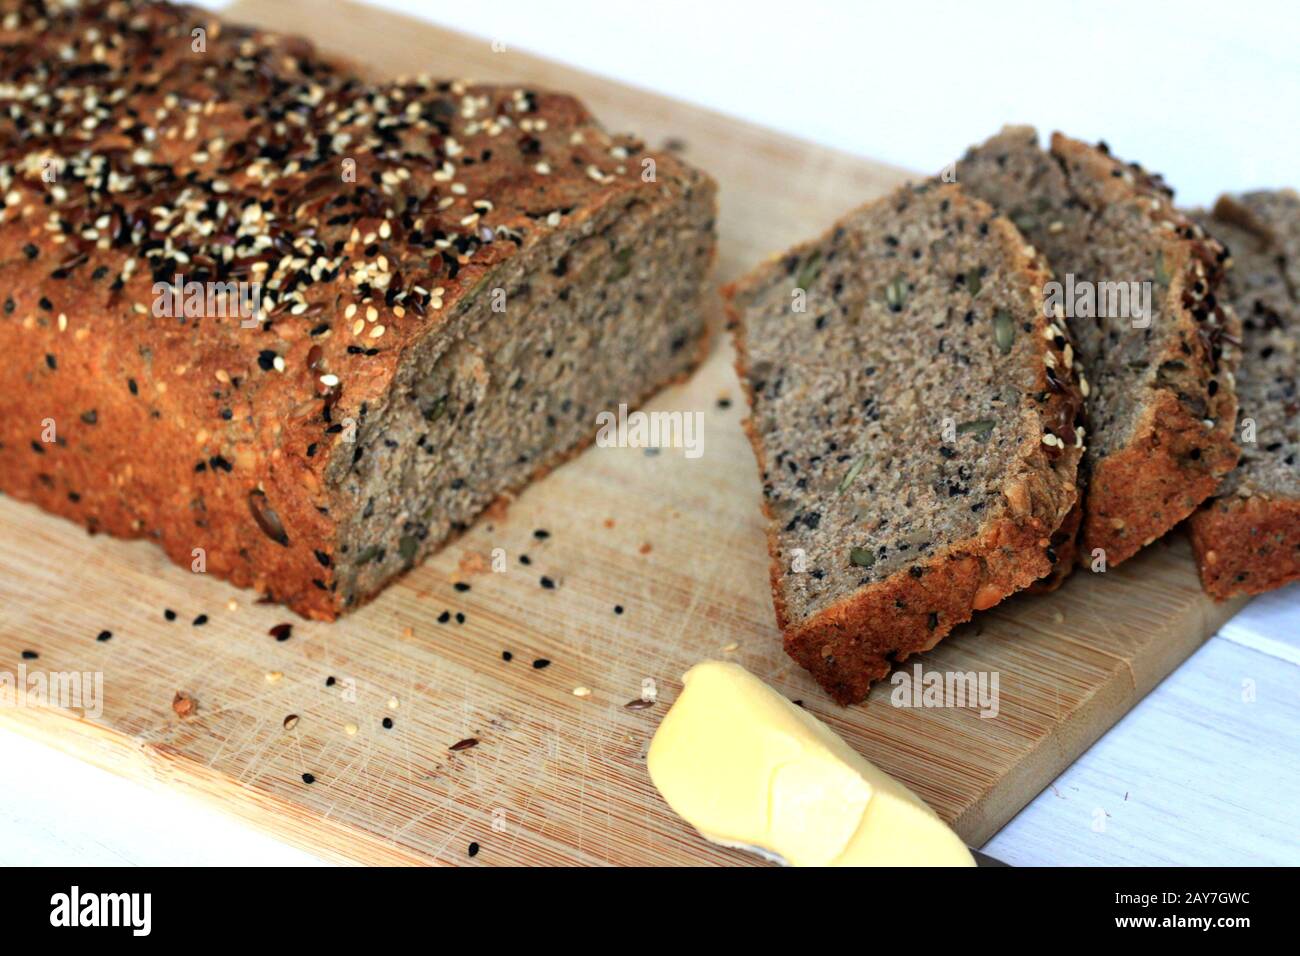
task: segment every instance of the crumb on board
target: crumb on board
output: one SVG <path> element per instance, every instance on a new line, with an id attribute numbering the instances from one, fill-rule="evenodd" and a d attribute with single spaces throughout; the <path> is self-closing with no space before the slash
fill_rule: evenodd
<path id="1" fill-rule="evenodd" d="M 174 696 L 172 703 L 172 709 L 178 716 L 184 719 L 194 715 L 198 709 L 197 701 L 190 695 L 183 691 L 177 691 Z"/>
<path id="2" fill-rule="evenodd" d="M 480 551 L 467 550 L 461 556 L 458 562 L 458 571 L 463 575 L 468 577 L 485 573 L 491 569 L 490 559 Z"/>

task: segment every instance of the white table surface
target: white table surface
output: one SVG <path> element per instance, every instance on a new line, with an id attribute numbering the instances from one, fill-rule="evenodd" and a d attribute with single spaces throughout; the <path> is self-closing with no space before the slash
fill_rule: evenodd
<path id="1" fill-rule="evenodd" d="M 957 4 L 660 0 L 646 4 L 388 0 L 379 4 L 903 167 L 931 171 L 1010 120 L 1109 141 L 1118 154 L 1163 172 L 1188 204 L 1210 203 L 1220 191 L 1300 184 L 1300 59 L 1295 54 L 1300 18 L 1294 3 L 1038 3 Z M 992 840 L 986 850 L 1012 864 L 1300 864 L 1300 584 L 1255 600 L 1045 790 Z M 0 729 L 0 864 L 314 864 L 316 859 L 181 795 L 129 782 Z"/>

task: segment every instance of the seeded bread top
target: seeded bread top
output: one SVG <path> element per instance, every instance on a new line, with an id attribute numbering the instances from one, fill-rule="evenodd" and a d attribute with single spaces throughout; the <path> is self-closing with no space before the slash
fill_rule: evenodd
<path id="1" fill-rule="evenodd" d="M 1054 133 L 1050 152 L 1039 149 L 1036 132 L 1031 127 L 1009 127 L 983 145 L 971 149 L 957 166 L 959 182 L 1006 213 L 1032 244 L 1045 253 L 1059 283 L 1070 275 L 1083 284 L 1150 282 L 1152 308 L 1148 327 L 1135 326 L 1132 314 L 1071 318 L 1082 359 L 1091 435 L 1086 461 L 1100 459 L 1129 444 L 1153 390 L 1172 391 L 1195 419 L 1208 422 L 1207 428 L 1230 430 L 1233 405 L 1229 374 L 1235 361 L 1233 322 L 1214 295 L 1227 254 L 1172 205 L 1172 193 L 1158 176 L 1113 158 L 1105 144 L 1094 147 Z"/>
<path id="2" fill-rule="evenodd" d="M 374 86 L 317 54 L 307 42 L 222 23 L 207 11 L 144 2 L 4 3 L 0 7 L 0 319 L 63 329 L 84 315 L 109 317 L 89 335 L 127 337 L 149 322 L 149 363 L 157 369 L 186 369 L 204 379 L 191 400 L 201 406 L 212 389 L 238 389 L 242 398 L 290 417 L 302 405 L 353 410 L 382 393 L 405 346 L 438 327 L 493 267 L 609 205 L 653 200 L 694 174 L 668 156 L 646 154 L 638 140 L 605 134 L 574 98 L 529 89 L 481 86 L 417 77 Z M 260 283 L 265 318 L 256 329 L 241 328 L 238 319 L 152 318 L 156 284 L 181 274 L 188 283 Z M 656 162 L 656 182 L 643 181 L 643 158 Z"/>
<path id="3" fill-rule="evenodd" d="M 1039 299 L 1047 270 L 1006 220 L 953 185 L 905 188 L 848 216 L 827 235 L 769 263 L 732 289 L 732 305 L 743 321 L 738 337 L 753 409 L 750 427 L 760 454 L 765 497 L 776 531 L 777 563 L 783 570 L 783 620 L 799 624 L 860 589 L 907 570 L 918 578 L 930 564 L 1002 519 L 1051 515 L 1041 532 L 1043 546 L 1074 498 L 1074 474 L 1084 437 L 1065 332 L 1043 317 Z M 1060 497 L 1050 502 L 1028 500 L 1039 494 Z M 1052 482 L 1030 478 L 1057 472 Z"/>
<path id="4" fill-rule="evenodd" d="M 1291 190 L 1249 193 L 1239 197 L 1221 197 L 1211 215 L 1198 214 L 1198 221 L 1229 249 L 1231 260 L 1223 294 L 1230 300 L 1242 322 L 1243 358 L 1237 377 L 1242 454 L 1238 468 L 1225 477 L 1218 496 L 1300 498 L 1300 395 L 1300 196 Z M 1253 441 L 1247 440 L 1246 423 L 1252 423 Z"/>

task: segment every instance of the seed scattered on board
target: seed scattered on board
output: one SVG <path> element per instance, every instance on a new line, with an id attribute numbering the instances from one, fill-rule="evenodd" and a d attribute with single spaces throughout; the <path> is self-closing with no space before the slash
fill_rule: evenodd
<path id="1" fill-rule="evenodd" d="M 285 730 L 293 730 L 297 725 L 299 721 L 299 715 L 295 714 L 289 714 L 284 718 L 283 725 Z"/>
<path id="2" fill-rule="evenodd" d="M 588 697 L 592 693 L 590 689 L 584 686 L 579 686 L 574 688 L 572 692 L 574 696 L 582 698 Z"/>
<path id="3" fill-rule="evenodd" d="M 540 658 L 534 660 L 532 665 L 534 669 L 543 669 L 551 665 L 550 659 Z"/>
<path id="4" fill-rule="evenodd" d="M 477 738 L 470 737 L 461 740 L 451 745 L 448 749 L 453 752 L 459 752 L 476 747 L 480 743 Z"/>
<path id="5" fill-rule="evenodd" d="M 284 623 L 273 626 L 268 633 L 278 641 L 282 642 L 287 640 L 291 637 L 293 624 L 289 623 Z"/>
<path id="6" fill-rule="evenodd" d="M 638 698 L 628 702 L 624 705 L 626 709 L 633 710 L 643 710 L 653 707 L 655 702 L 642 698 Z"/>
<path id="7" fill-rule="evenodd" d="M 310 785 L 314 783 L 316 779 L 312 773 L 308 772 L 304 772 L 302 775 L 302 779 L 304 783 Z"/>
<path id="8" fill-rule="evenodd" d="M 102 630 L 95 639 L 100 642 L 105 642 L 111 640 L 113 636 L 112 632 L 108 630 Z"/>
<path id="9" fill-rule="evenodd" d="M 276 671 L 270 671 L 265 674 L 265 679 L 268 684 L 274 684 L 279 682 L 283 676 L 282 672 Z"/>
<path id="10" fill-rule="evenodd" d="M 468 855 L 471 857 L 475 857 L 481 848 L 477 842 L 471 842 L 468 847 Z"/>

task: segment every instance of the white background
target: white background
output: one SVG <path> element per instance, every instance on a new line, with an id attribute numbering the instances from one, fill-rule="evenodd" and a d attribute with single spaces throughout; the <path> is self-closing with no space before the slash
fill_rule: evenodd
<path id="1" fill-rule="evenodd" d="M 1206 204 L 1223 191 L 1300 183 L 1300 6 L 1293 2 L 1142 2 L 1055 3 L 1039 0 L 946 3 L 807 0 L 664 0 L 539 2 L 535 0 L 380 0 L 375 4 L 424 18 L 859 154 L 918 171 L 935 171 L 1007 122 L 1029 123 L 1087 140 L 1106 139 L 1118 155 L 1164 173 L 1185 203 Z"/>
<path id="2" fill-rule="evenodd" d="M 1163 173 L 1186 204 L 1209 204 L 1219 192 L 1300 183 L 1300 7 L 1293 3 L 939 3 L 767 2 L 568 2 L 386 0 L 383 5 L 918 172 L 937 169 L 1007 122 L 1026 122 L 1086 139 L 1105 138 L 1117 154 Z M 1013 821 L 987 849 L 1012 863 L 1300 863 L 1300 586 L 1258 601 L 1180 669 Z M 0 863 L 297 863 L 311 858 L 171 793 L 147 790 L 0 731 Z"/>

